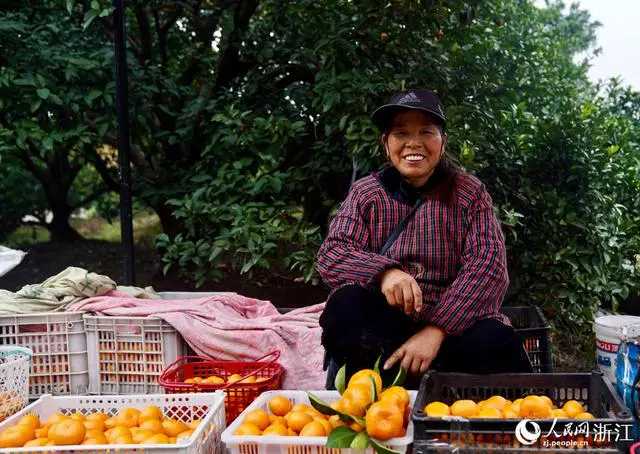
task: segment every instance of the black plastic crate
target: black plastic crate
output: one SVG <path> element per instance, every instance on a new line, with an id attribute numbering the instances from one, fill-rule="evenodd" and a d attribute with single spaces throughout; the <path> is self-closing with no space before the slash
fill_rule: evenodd
<path id="1" fill-rule="evenodd" d="M 484 447 L 459 447 L 444 443 L 436 443 L 414 442 L 412 454 L 507 454 L 511 453 L 518 454 L 538 454 L 542 451 L 537 448 L 532 449 L 528 448 Z M 555 449 L 549 448 L 544 450 L 544 454 L 621 454 L 620 450 L 614 449 L 582 448 L 577 449 L 573 448 Z"/>
<path id="2" fill-rule="evenodd" d="M 550 330 L 551 332 L 551 326 L 538 306 L 511 307 L 503 306 L 502 311 L 510 320 L 514 329 L 524 338 L 524 344 L 533 365 L 534 372 L 549 373 L 553 372 L 553 363 Z"/>
<path id="3" fill-rule="evenodd" d="M 533 374 L 508 374 L 478 375 L 430 372 L 423 377 L 411 417 L 414 424 L 414 440 L 424 451 L 430 446 L 444 453 L 448 448 L 478 452 L 488 449 L 525 449 L 515 436 L 516 426 L 523 421 L 518 419 L 450 418 L 428 418 L 423 410 L 429 402 L 440 401 L 448 405 L 459 399 L 470 399 L 477 402 L 498 394 L 507 399 L 513 400 L 533 394 L 549 396 L 557 408 L 573 398 L 579 402 L 597 418 L 592 420 L 570 421 L 575 429 L 578 425 L 589 430 L 589 435 L 580 438 L 581 434 L 565 433 L 568 420 L 560 420 L 546 419 L 531 420 L 539 426 L 541 437 L 532 445 L 525 448 L 560 453 L 566 447 L 582 451 L 589 449 L 599 452 L 626 452 L 638 432 L 630 413 L 611 385 L 598 370 L 591 373 Z M 613 432 L 617 426 L 618 440 L 595 440 L 594 430 L 607 427 Z M 564 436 L 556 439 L 543 437 L 552 430 Z"/>

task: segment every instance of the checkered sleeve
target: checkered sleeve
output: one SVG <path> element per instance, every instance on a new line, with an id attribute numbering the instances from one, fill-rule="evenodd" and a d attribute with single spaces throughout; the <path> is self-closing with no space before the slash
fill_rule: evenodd
<path id="1" fill-rule="evenodd" d="M 354 284 L 364 287 L 373 287 L 377 285 L 379 276 L 388 268 L 401 267 L 400 263 L 390 258 L 371 251 L 370 240 L 370 230 L 363 209 L 364 200 L 368 197 L 357 183 L 352 189 L 340 208 L 338 214 L 331 224 L 326 238 L 319 250 L 317 256 L 317 268 L 320 275 L 326 284 L 334 290 L 341 287 Z"/>
<path id="2" fill-rule="evenodd" d="M 464 247 L 460 263 L 461 267 L 455 280 L 447 289 L 437 303 L 430 317 L 431 322 L 449 334 L 456 335 L 468 328 L 477 319 L 499 312 L 509 283 L 504 238 L 499 222 L 493 211 L 491 198 L 482 185 L 475 194 L 465 216 L 467 231 Z"/>

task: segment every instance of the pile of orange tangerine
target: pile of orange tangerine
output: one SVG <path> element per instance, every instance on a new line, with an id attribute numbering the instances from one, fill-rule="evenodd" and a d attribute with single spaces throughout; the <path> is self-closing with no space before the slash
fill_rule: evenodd
<path id="1" fill-rule="evenodd" d="M 69 416 L 59 413 L 55 413 L 42 422 L 37 415 L 29 414 L 22 417 L 16 425 L 6 429 L 0 433 L 0 448 L 84 445 L 147 444 L 167 444 L 176 443 L 183 438 L 190 438 L 201 422 L 197 420 L 187 423 L 174 419 L 164 417 L 161 409 L 155 406 L 149 406 L 141 410 L 127 407 L 114 416 L 99 412 L 86 415 L 77 412 Z"/>
<path id="2" fill-rule="evenodd" d="M 430 417 L 458 416 L 468 418 L 513 419 L 545 419 L 549 418 L 568 419 L 594 419 L 594 416 L 590 413 L 576 400 L 569 400 L 561 407 L 555 407 L 552 400 L 547 396 L 530 395 L 513 401 L 508 400 L 501 396 L 495 395 L 477 403 L 472 400 L 457 400 L 451 406 L 439 401 L 430 402 L 424 409 L 425 414 Z"/>
<path id="3" fill-rule="evenodd" d="M 256 409 L 248 413 L 239 427 L 235 431 L 234 435 L 305 436 L 326 436 L 342 422 L 335 418 L 329 418 L 307 404 L 300 403 L 295 405 L 287 398 L 282 396 L 276 396 L 271 399 L 268 404 L 271 414 L 261 409 Z"/>
<path id="4" fill-rule="evenodd" d="M 218 376 L 213 375 L 205 378 L 199 377 L 187 378 L 183 383 L 196 383 L 211 384 L 215 384 L 246 383 L 257 383 L 265 381 L 270 379 L 267 377 L 260 377 L 250 376 L 243 379 L 239 374 L 231 374 L 226 381 Z"/>
<path id="5" fill-rule="evenodd" d="M 382 441 L 405 435 L 410 411 L 409 404 L 410 398 L 408 393 L 404 388 L 397 386 L 391 387 L 382 391 L 382 382 L 379 375 L 372 370 L 366 369 L 358 372 L 352 376 L 340 400 L 328 405 L 333 409 L 360 418 L 364 417 L 364 426 L 356 422 L 343 422 L 338 414 L 329 416 L 304 403 L 293 404 L 289 399 L 283 396 L 273 397 L 268 403 L 269 412 L 261 409 L 256 409 L 248 413 L 234 433 L 235 435 L 254 436 L 260 435 L 279 436 L 300 436 L 307 437 L 328 436 L 336 427 L 347 426 L 359 433 L 366 431 L 368 435 Z M 378 398 L 374 403 L 370 376 L 375 380 Z"/>

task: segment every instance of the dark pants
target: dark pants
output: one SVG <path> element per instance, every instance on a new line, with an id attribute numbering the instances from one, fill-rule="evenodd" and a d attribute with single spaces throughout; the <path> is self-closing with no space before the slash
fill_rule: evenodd
<path id="1" fill-rule="evenodd" d="M 334 375 L 342 364 L 347 364 L 347 377 L 361 369 L 372 368 L 377 358 L 381 356 L 380 368 L 391 354 L 413 335 L 424 327 L 424 323 L 414 321 L 397 308 L 389 306 L 383 294 L 378 291 L 370 291 L 357 286 L 348 286 L 339 290 L 331 296 L 320 319 L 320 324 L 323 329 L 322 341 L 331 361 L 328 372 L 327 387 L 332 388 Z M 447 336 L 430 368 L 437 371 L 479 374 L 532 372 L 532 366 L 524 349 L 522 339 L 512 328 L 494 319 L 480 319 L 458 336 Z M 418 389 L 420 377 L 409 377 L 405 385 L 409 388 Z M 397 371 L 397 367 L 383 374 L 383 381 L 389 383 Z"/>

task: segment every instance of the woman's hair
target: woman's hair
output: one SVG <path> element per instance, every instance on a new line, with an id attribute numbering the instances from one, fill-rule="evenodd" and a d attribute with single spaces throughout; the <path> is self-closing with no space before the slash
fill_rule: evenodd
<path id="1" fill-rule="evenodd" d="M 432 197 L 438 200 L 445 205 L 452 205 L 456 202 L 455 198 L 457 174 L 461 171 L 460 167 L 450 158 L 446 152 L 445 152 L 436 168 L 434 175 L 438 175 L 434 182 L 434 187 L 426 192 L 425 197 Z"/>

